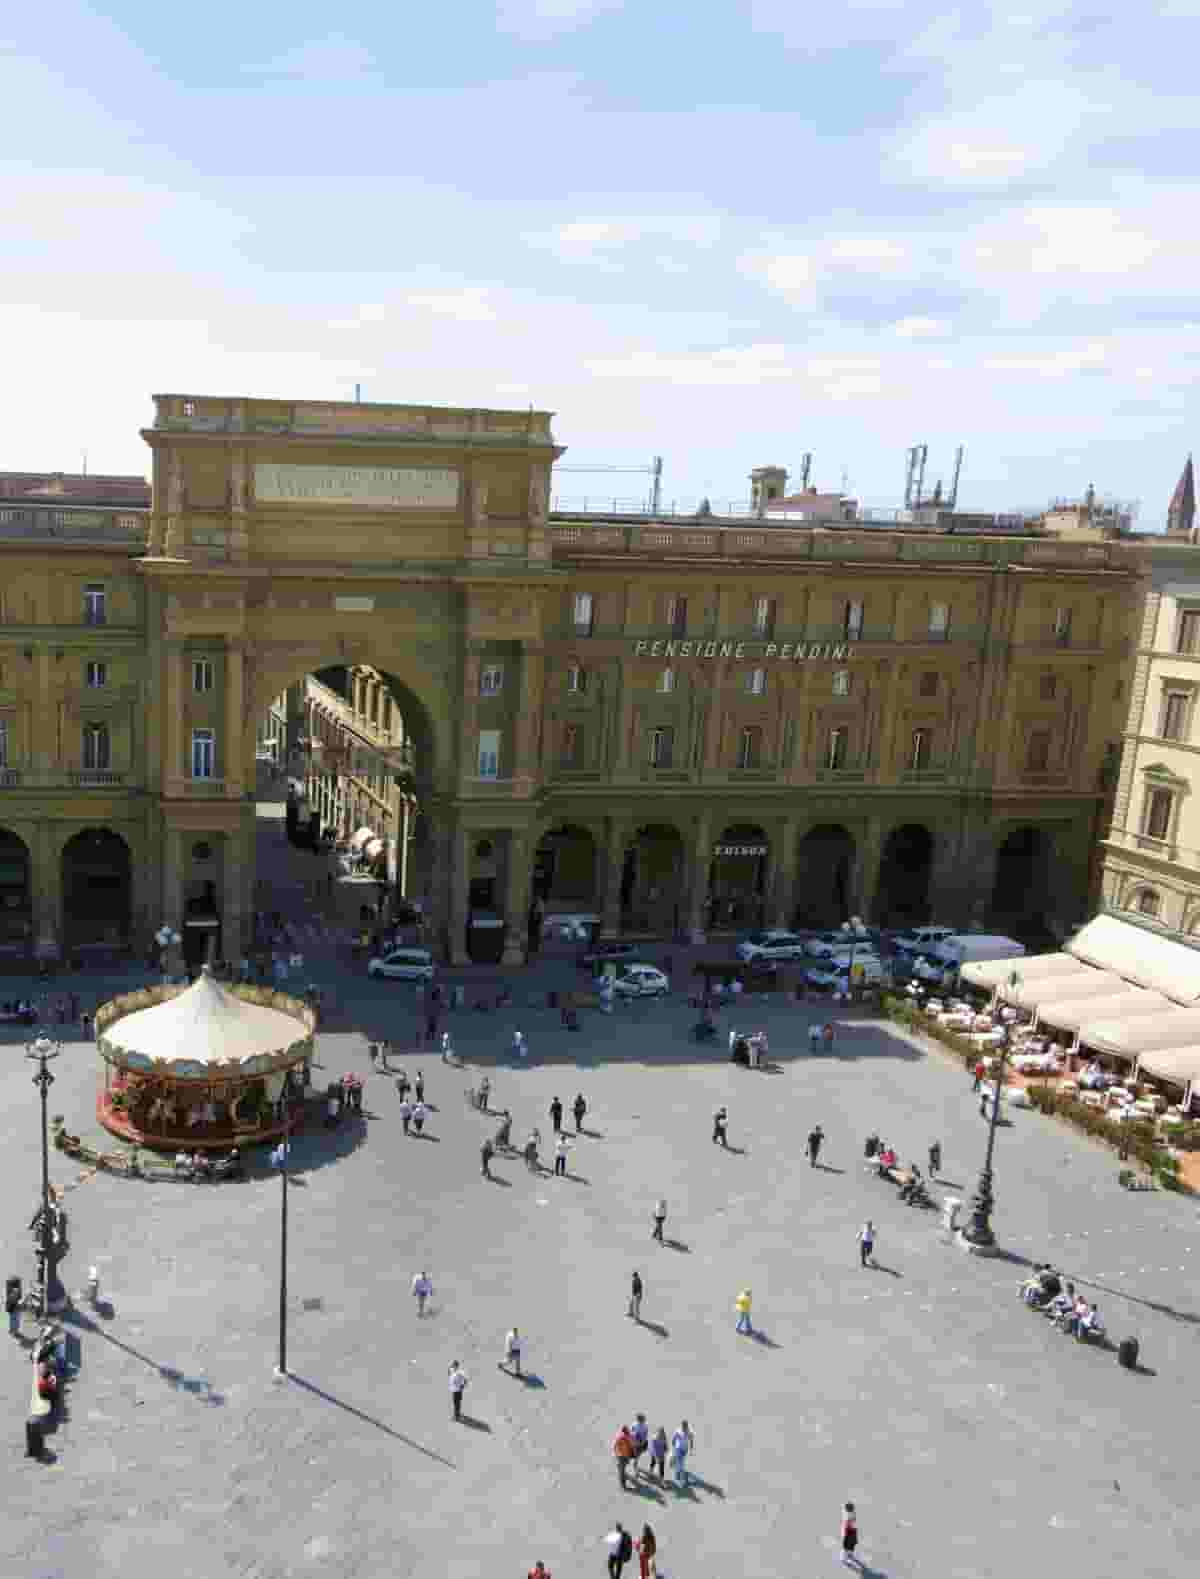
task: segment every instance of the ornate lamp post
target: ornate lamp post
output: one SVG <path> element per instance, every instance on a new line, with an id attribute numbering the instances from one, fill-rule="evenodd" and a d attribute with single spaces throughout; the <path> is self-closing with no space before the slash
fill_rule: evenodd
<path id="1" fill-rule="evenodd" d="M 42 1186 L 40 1270 L 41 1313 L 43 1318 L 66 1309 L 67 1297 L 57 1271 L 59 1252 L 51 1222 L 48 1147 L 47 1101 L 49 1087 L 54 1083 L 54 1077 L 47 1066 L 50 1060 L 59 1056 L 62 1047 L 44 1035 L 38 1037 L 27 1047 L 26 1056 L 39 1065 L 32 1082 L 39 1088 L 41 1097 L 42 1156 Z"/>
<path id="2" fill-rule="evenodd" d="M 968 1248 L 985 1253 L 994 1248 L 995 1238 L 990 1219 L 994 1204 L 992 1163 L 1008 1049 L 1010 1031 L 1006 1023 L 999 1053 L 985 1159 L 972 1201 L 970 1222 L 962 1229 L 962 1239 Z M 1021 983 L 1021 977 L 1015 969 L 1008 978 L 1008 986 L 1014 993 Z"/>
<path id="3" fill-rule="evenodd" d="M 181 936 L 168 925 L 164 923 L 153 936 L 159 950 L 160 962 L 160 972 L 164 978 L 169 977 L 170 948 L 181 943 Z"/>
<path id="4" fill-rule="evenodd" d="M 288 1184 L 291 1128 L 291 1091 L 285 1084 L 286 1123 L 283 1140 L 271 1154 L 271 1164 L 278 1169 L 281 1179 L 281 1217 L 278 1358 L 274 1373 L 276 1381 L 287 1377 L 287 1272 L 288 1250 Z"/>
<path id="5" fill-rule="evenodd" d="M 839 930 L 848 940 L 850 944 L 850 955 L 847 976 L 848 987 L 852 989 L 854 982 L 854 966 L 856 947 L 866 936 L 865 926 L 861 917 L 856 915 L 842 923 Z"/>

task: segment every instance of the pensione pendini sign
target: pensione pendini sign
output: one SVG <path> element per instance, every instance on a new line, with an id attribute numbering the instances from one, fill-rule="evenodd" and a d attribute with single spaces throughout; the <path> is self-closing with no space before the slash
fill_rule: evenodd
<path id="1" fill-rule="evenodd" d="M 641 656 L 707 660 L 730 658 L 775 660 L 793 662 L 820 660 L 846 662 L 853 659 L 855 650 L 853 643 L 794 642 L 710 640 L 664 639 L 639 639 L 634 642 L 634 656 Z"/>

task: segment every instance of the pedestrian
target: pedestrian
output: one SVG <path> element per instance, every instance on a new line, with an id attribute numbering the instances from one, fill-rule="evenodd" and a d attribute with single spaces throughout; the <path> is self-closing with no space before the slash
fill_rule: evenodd
<path id="1" fill-rule="evenodd" d="M 576 1096 L 573 1106 L 576 1134 L 581 1134 L 583 1122 L 587 1109 L 587 1105 L 581 1093 Z"/>
<path id="2" fill-rule="evenodd" d="M 689 1483 L 689 1477 L 686 1465 L 688 1456 L 694 1447 L 694 1436 L 685 1418 L 671 1438 L 671 1455 L 675 1482 L 678 1487 L 685 1488 Z"/>
<path id="3" fill-rule="evenodd" d="M 21 1294 L 19 1282 L 15 1279 L 9 1279 L 6 1288 L 5 1306 L 7 1315 L 10 1335 L 17 1338 L 20 1328 L 20 1306 Z"/>
<path id="4" fill-rule="evenodd" d="M 427 1271 L 422 1271 L 414 1276 L 411 1289 L 412 1294 L 416 1301 L 418 1318 L 424 1317 L 426 1301 L 432 1296 L 432 1283 Z"/>
<path id="5" fill-rule="evenodd" d="M 90 1037 L 92 1023 L 91 1016 L 86 1010 L 81 1013 L 80 1019 L 82 1035 L 86 1039 Z"/>
<path id="6" fill-rule="evenodd" d="M 929 1169 L 931 1179 L 936 1179 L 940 1173 L 942 1160 L 942 1150 L 940 1142 L 935 1142 L 930 1145 L 928 1152 Z"/>
<path id="7" fill-rule="evenodd" d="M 842 1509 L 841 1532 L 842 1563 L 847 1566 L 862 1567 L 856 1555 L 858 1535 L 856 1510 L 853 1502 L 847 1501 Z"/>
<path id="8" fill-rule="evenodd" d="M 554 1171 L 556 1176 L 565 1176 L 568 1150 L 568 1141 L 565 1134 L 559 1133 L 556 1143 L 555 1154 L 555 1166 Z"/>
<path id="9" fill-rule="evenodd" d="M 633 1465 L 635 1473 L 640 1473 L 640 1458 L 647 1450 L 649 1443 L 649 1432 L 644 1413 L 638 1412 L 630 1432 L 634 1444 Z"/>
<path id="10" fill-rule="evenodd" d="M 752 1292 L 749 1288 L 743 1288 L 739 1293 L 735 1301 L 735 1306 L 738 1316 L 735 1331 L 740 1334 L 752 1335 L 751 1318 Z"/>
<path id="11" fill-rule="evenodd" d="M 522 1033 L 519 1029 L 513 1031 L 512 1051 L 515 1058 L 524 1061 L 527 1056 L 527 1045 Z"/>
<path id="12" fill-rule="evenodd" d="M 553 1131 L 557 1136 L 562 1130 L 563 1104 L 557 1095 L 553 1098 L 548 1111 L 552 1121 Z"/>
<path id="13" fill-rule="evenodd" d="M 450 1366 L 448 1378 L 452 1404 L 453 1418 L 456 1422 L 461 1420 L 461 1415 L 463 1396 L 468 1380 L 459 1363 L 456 1359 Z"/>
<path id="14" fill-rule="evenodd" d="M 873 1260 L 873 1255 L 875 1239 L 875 1230 L 872 1220 L 867 1220 L 859 1233 L 858 1238 L 860 1250 L 860 1265 L 865 1269 Z"/>
<path id="15" fill-rule="evenodd" d="M 809 1133 L 807 1143 L 810 1162 L 810 1167 L 816 1168 L 820 1150 L 824 1137 L 823 1130 L 819 1124 Z"/>
<path id="16" fill-rule="evenodd" d="M 326 1113 L 326 1128 L 336 1127 L 341 1110 L 339 1094 L 328 1095 Z"/>
<path id="17" fill-rule="evenodd" d="M 652 1239 L 664 1244 L 664 1227 L 667 1214 L 667 1204 L 665 1199 L 658 1199 L 654 1209 L 654 1226 L 652 1234 Z"/>
<path id="18" fill-rule="evenodd" d="M 484 1140 L 481 1147 L 481 1175 L 486 1179 L 491 1179 L 490 1168 L 490 1163 L 495 1153 L 493 1143 L 490 1137 Z"/>
<path id="19" fill-rule="evenodd" d="M 431 1001 L 426 1014 L 426 1040 L 431 1047 L 436 1045 L 439 1026 L 439 1014 L 437 1005 Z"/>
<path id="20" fill-rule="evenodd" d="M 723 1105 L 715 1111 L 713 1119 L 713 1125 L 712 1142 L 720 1144 L 723 1148 L 727 1148 L 727 1109 Z"/>
<path id="21" fill-rule="evenodd" d="M 651 1439 L 649 1445 L 649 1459 L 648 1478 L 652 1478 L 657 1469 L 660 1482 L 664 1481 L 666 1459 L 668 1448 L 668 1439 L 664 1427 L 660 1425 Z"/>
<path id="22" fill-rule="evenodd" d="M 410 1132 L 410 1124 L 413 1114 L 413 1106 L 408 1102 L 407 1098 L 402 1098 L 400 1105 L 399 1112 L 405 1136 L 408 1136 Z"/>
<path id="23" fill-rule="evenodd" d="M 418 1070 L 415 1076 L 414 1085 L 414 1091 L 416 1099 L 418 1103 L 423 1103 L 424 1095 L 424 1080 L 423 1073 Z"/>
<path id="24" fill-rule="evenodd" d="M 824 1026 L 823 1031 L 823 1039 L 826 1053 L 832 1052 L 835 1036 L 834 1027 L 831 1022 L 827 1022 Z"/>
<path id="25" fill-rule="evenodd" d="M 606 1537 L 608 1574 L 610 1579 L 620 1579 L 624 1565 L 632 1555 L 632 1541 L 630 1535 L 618 1520 Z"/>
<path id="26" fill-rule="evenodd" d="M 612 1450 L 617 1468 L 619 1485 L 622 1490 L 628 1489 L 627 1478 L 628 1466 L 634 1455 L 635 1449 L 631 1433 L 627 1425 L 622 1425 L 613 1441 Z"/>
<path id="27" fill-rule="evenodd" d="M 402 1103 L 405 1099 L 410 1086 L 410 1082 L 407 1073 L 402 1067 L 397 1073 L 396 1080 L 396 1088 Z"/>
<path id="28" fill-rule="evenodd" d="M 552 1579 L 550 1571 L 546 1569 L 543 1560 L 539 1559 L 528 1573 L 527 1579 Z"/>
<path id="29" fill-rule="evenodd" d="M 490 1085 L 490 1080 L 486 1074 L 481 1079 L 478 1090 L 478 1105 L 481 1112 L 489 1113 Z"/>
<path id="30" fill-rule="evenodd" d="M 412 1110 L 411 1119 L 413 1130 L 419 1137 L 422 1133 L 427 1111 L 422 1101 L 418 1100 Z"/>
<path id="31" fill-rule="evenodd" d="M 641 1537 L 636 1544 L 640 1567 L 640 1579 L 657 1579 L 657 1569 L 656 1560 L 657 1546 L 655 1534 L 648 1523 L 644 1523 Z"/>
<path id="32" fill-rule="evenodd" d="M 979 1092 L 985 1071 L 985 1067 L 982 1058 L 975 1063 L 973 1074 L 974 1078 L 972 1092 Z"/>
<path id="33" fill-rule="evenodd" d="M 638 1271 L 635 1270 L 632 1275 L 631 1284 L 631 1293 L 628 1310 L 629 1317 L 640 1323 L 641 1319 L 640 1312 L 644 1289 L 642 1280 Z"/>
<path id="34" fill-rule="evenodd" d="M 517 1328 L 513 1326 L 506 1335 L 505 1344 L 505 1363 L 515 1376 L 520 1377 L 521 1373 L 521 1354 L 522 1342 Z"/>

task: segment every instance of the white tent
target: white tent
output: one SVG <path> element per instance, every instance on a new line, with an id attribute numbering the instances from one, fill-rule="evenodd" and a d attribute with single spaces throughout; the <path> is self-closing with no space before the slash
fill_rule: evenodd
<path id="1" fill-rule="evenodd" d="M 1110 978 L 1110 983 L 1082 990 L 1072 982 L 1069 989 L 1060 992 L 1056 989 L 1041 998 L 1036 1005 L 1035 1018 L 1039 1025 L 1074 1032 L 1083 1022 L 1116 1017 L 1139 1017 L 1146 1014 L 1167 1011 L 1172 1006 L 1160 995 L 1131 987 L 1115 978 Z"/>
<path id="2" fill-rule="evenodd" d="M 1157 1050 L 1186 1047 L 1200 1041 L 1200 1009 L 1169 1008 L 1156 1015 L 1125 1017 L 1101 1017 L 1080 1026 L 1079 1041 L 1081 1046 L 1135 1061 L 1141 1054 Z"/>
<path id="3" fill-rule="evenodd" d="M 1164 1080 L 1186 1089 L 1195 1082 L 1200 1081 L 1200 1038 L 1197 1043 L 1181 1048 L 1161 1049 L 1145 1053 L 1138 1059 L 1137 1070 Z"/>
<path id="4" fill-rule="evenodd" d="M 1184 1005 L 1200 1004 L 1200 951 L 1111 915 L 1100 915 L 1084 926 L 1066 946 L 1071 955 L 1097 968 L 1110 971 L 1138 985 L 1158 991 L 1175 1002 Z"/>
<path id="5" fill-rule="evenodd" d="M 1024 982 L 1052 978 L 1063 981 L 1071 977 L 1093 978 L 1097 973 L 1065 952 L 1015 959 L 972 962 L 963 965 L 960 972 L 961 979 L 971 985 L 990 990 L 1006 983 L 1014 971 Z"/>

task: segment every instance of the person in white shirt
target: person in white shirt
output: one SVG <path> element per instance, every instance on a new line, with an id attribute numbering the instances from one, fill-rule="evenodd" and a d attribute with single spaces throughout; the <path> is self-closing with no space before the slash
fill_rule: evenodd
<path id="1" fill-rule="evenodd" d="M 416 1299 L 418 1317 L 422 1317 L 425 1312 L 425 1302 L 433 1293 L 431 1278 L 425 1270 L 415 1276 L 412 1283 L 412 1295 Z"/>
<path id="2" fill-rule="evenodd" d="M 858 1235 L 858 1239 L 860 1250 L 860 1265 L 865 1268 L 872 1261 L 875 1242 L 875 1230 L 872 1220 L 867 1220 Z"/>
<path id="3" fill-rule="evenodd" d="M 419 1101 L 413 1106 L 411 1120 L 413 1129 L 417 1135 L 421 1135 L 427 1112 L 424 1102 Z"/>
<path id="4" fill-rule="evenodd" d="M 555 1151 L 555 1176 L 565 1176 L 569 1143 L 565 1133 L 561 1133 L 557 1136 Z"/>
<path id="5" fill-rule="evenodd" d="M 507 1334 L 505 1340 L 505 1358 L 504 1362 L 511 1370 L 513 1375 L 520 1377 L 521 1373 L 521 1358 L 522 1340 L 515 1325 Z"/>
<path id="6" fill-rule="evenodd" d="M 467 1382 L 467 1378 L 456 1359 L 450 1366 L 448 1376 L 448 1383 L 451 1396 L 453 1415 L 454 1421 L 460 1421 L 463 1395 Z"/>

